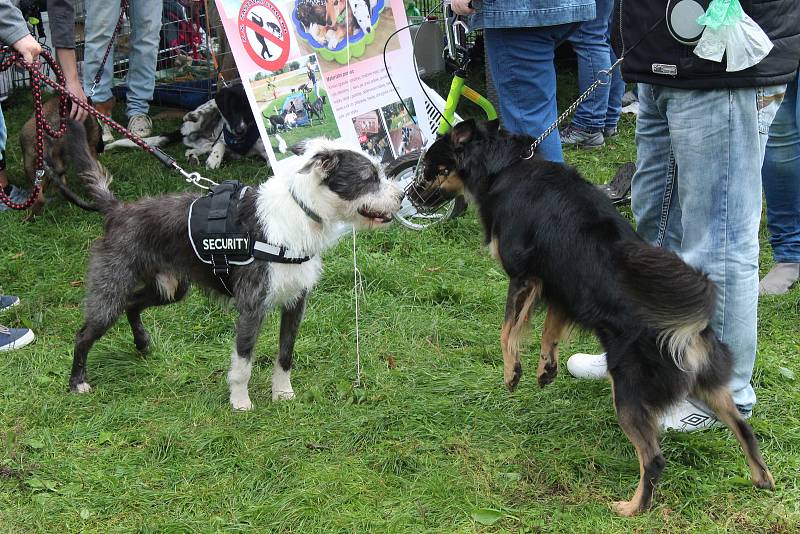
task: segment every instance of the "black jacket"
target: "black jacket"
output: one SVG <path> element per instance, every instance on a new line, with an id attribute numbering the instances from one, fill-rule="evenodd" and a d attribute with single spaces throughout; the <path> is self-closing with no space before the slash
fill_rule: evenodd
<path id="1" fill-rule="evenodd" d="M 756 87 L 782 84 L 789 82 L 797 72 L 800 59 L 800 0 L 740 0 L 743 10 L 761 27 L 771 40 L 774 46 L 769 55 L 756 65 L 738 72 L 726 72 L 726 57 L 719 63 L 704 60 L 693 54 L 694 45 L 681 44 L 671 36 L 664 20 L 650 34 L 646 33 L 658 20 L 665 16 L 667 0 L 619 0 L 614 23 L 615 34 L 615 48 L 631 47 L 644 36 L 640 44 L 628 52 L 622 66 L 623 78 L 629 82 L 641 82 L 678 88 L 697 89 Z M 710 0 L 698 0 L 705 9 Z M 658 75 L 654 71 L 665 72 Z"/>

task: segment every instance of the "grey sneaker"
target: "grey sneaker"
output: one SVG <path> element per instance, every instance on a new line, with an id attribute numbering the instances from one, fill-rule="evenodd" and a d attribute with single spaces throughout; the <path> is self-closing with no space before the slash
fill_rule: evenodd
<path id="1" fill-rule="evenodd" d="M 149 137 L 152 133 L 152 122 L 149 116 L 145 114 L 138 114 L 130 117 L 128 124 L 128 129 L 135 135 L 142 137 Z"/>
<path id="2" fill-rule="evenodd" d="M 563 129 L 560 133 L 562 145 L 590 149 L 604 147 L 604 139 L 602 131 L 592 132 L 570 124 Z"/>
<path id="3" fill-rule="evenodd" d="M 621 101 L 622 107 L 626 107 L 635 102 L 638 102 L 638 95 L 631 90 L 627 90 L 624 94 Z"/>
<path id="4" fill-rule="evenodd" d="M 28 200 L 29 196 L 29 192 L 10 184 L 10 193 L 8 188 L 4 189 L 5 192 L 12 202 L 20 204 Z M 12 209 L 4 203 L 0 201 L 0 212 Z"/>
<path id="5" fill-rule="evenodd" d="M 618 128 L 615 126 L 611 127 L 608 127 L 604 128 L 603 132 L 603 136 L 605 140 L 607 140 L 617 136 L 618 134 Z"/>
<path id="6" fill-rule="evenodd" d="M 766 276 L 759 282 L 759 295 L 782 295 L 787 293 L 791 288 L 800 278 L 800 263 L 776 263 Z"/>
<path id="7" fill-rule="evenodd" d="M 102 140 L 104 144 L 112 143 L 115 139 L 113 135 L 112 131 L 109 125 L 104 122 L 98 121 L 101 127 L 102 135 Z"/>

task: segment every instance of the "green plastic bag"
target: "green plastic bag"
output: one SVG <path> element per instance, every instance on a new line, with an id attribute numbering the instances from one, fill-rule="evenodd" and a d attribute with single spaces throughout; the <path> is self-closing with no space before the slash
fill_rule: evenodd
<path id="1" fill-rule="evenodd" d="M 709 5 L 704 15 L 701 15 L 697 20 L 698 24 L 709 27 L 716 30 L 723 26 L 727 26 L 735 24 L 743 18 L 744 13 L 739 0 L 712 0 Z"/>

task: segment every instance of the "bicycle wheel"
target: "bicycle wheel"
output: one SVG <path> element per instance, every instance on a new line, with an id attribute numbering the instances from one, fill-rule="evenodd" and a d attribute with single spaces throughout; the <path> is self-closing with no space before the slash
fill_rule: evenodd
<path id="1" fill-rule="evenodd" d="M 464 198 L 460 196 L 443 204 L 435 209 L 420 209 L 412 203 L 406 194 L 400 209 L 396 215 L 398 222 L 407 228 L 419 231 L 437 223 L 460 216 L 466 211 L 467 204 Z M 420 157 L 420 151 L 418 150 L 402 156 L 389 163 L 386 168 L 387 178 L 396 182 L 406 193 L 411 186 L 416 174 L 416 170 Z"/>

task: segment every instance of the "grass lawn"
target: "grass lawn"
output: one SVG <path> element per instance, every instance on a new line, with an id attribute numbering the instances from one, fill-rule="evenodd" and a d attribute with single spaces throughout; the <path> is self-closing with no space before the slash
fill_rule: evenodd
<path id="1" fill-rule="evenodd" d="M 352 244 L 348 236 L 327 254 L 323 278 L 312 296 L 296 347 L 295 402 L 270 403 L 270 363 L 276 351 L 279 318 L 273 314 L 264 325 L 250 387 L 255 412 L 231 413 L 224 376 L 229 363 L 234 316 L 195 291 L 183 304 L 147 311 L 143 319 L 154 341 L 150 356 L 137 355 L 124 319 L 96 344 L 89 357 L 90 395 L 67 393 L 73 338 L 80 325 L 87 250 L 102 230 L 100 217 L 55 199 L 36 222 L 22 224 L 20 213 L 1 213 L 0 292 L 20 295 L 23 304 L 0 316 L 3 325 L 33 327 L 36 343 L 0 357 L 0 531 L 9 533 L 72 532 L 395 532 L 790 533 L 800 529 L 800 382 L 800 287 L 782 297 L 761 300 L 759 354 L 754 381 L 760 399 L 751 420 L 779 488 L 772 494 L 750 487 L 744 458 L 730 432 L 720 429 L 693 435 L 666 435 L 662 441 L 667 464 L 652 510 L 630 520 L 614 516 L 607 503 L 631 497 L 639 469 L 633 449 L 615 422 L 608 383 L 573 380 L 563 371 L 554 384 L 539 390 L 534 377 L 542 315 L 537 316 L 521 385 L 513 394 L 503 389 L 499 338 L 506 288 L 505 275 L 480 245 L 479 225 L 473 214 L 420 234 L 398 227 L 357 236 L 358 260 L 365 284 L 360 303 L 363 387 L 354 391 L 355 360 Z M 141 151 L 108 153 L 100 157 L 115 175 L 113 190 L 123 199 L 189 189 L 188 185 Z M 634 159 L 633 120 L 624 118 L 620 137 L 603 150 L 565 154 L 593 181 L 606 182 L 621 163 Z M 10 126 L 9 167 L 13 178 L 22 174 L 17 132 L 30 112 L 28 96 L 19 94 L 2 106 Z M 234 177 L 255 185 L 269 175 L 262 162 L 231 161 L 205 175 L 217 181 Z M 561 353 L 599 350 L 594 336 L 577 331 Z M 762 233 L 762 274 L 772 265 L 766 234 Z M 560 95 L 563 107 L 576 93 L 566 81 Z M 165 150 L 182 158 L 183 148 L 173 145 Z M 175 125 L 156 121 L 157 130 L 167 131 Z"/>

